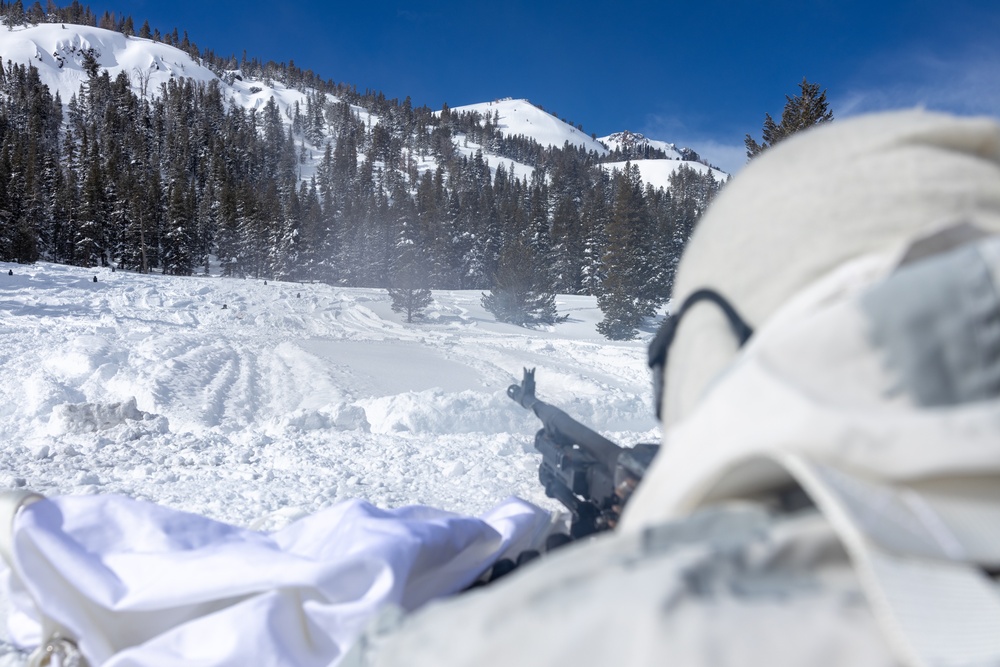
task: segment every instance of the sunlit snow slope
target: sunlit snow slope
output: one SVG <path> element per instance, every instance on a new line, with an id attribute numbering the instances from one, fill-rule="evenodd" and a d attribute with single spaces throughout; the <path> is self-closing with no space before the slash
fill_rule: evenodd
<path id="1" fill-rule="evenodd" d="M 480 292 L 437 292 L 426 322 L 408 325 L 392 310 L 385 291 L 207 277 L 144 276 L 131 273 L 89 270 L 42 263 L 31 266 L 0 264 L 0 488 L 26 487 L 48 494 L 121 492 L 248 526 L 272 528 L 345 498 L 360 497 L 386 507 L 423 502 L 475 515 L 511 494 L 546 503 L 537 481 L 537 455 L 531 446 L 537 420 L 506 397 L 505 388 L 520 377 L 522 366 L 538 367 L 539 396 L 623 443 L 655 439 L 643 342 L 609 343 L 594 331 L 601 314 L 590 297 L 563 296 L 556 303 L 570 321 L 537 331 L 498 323 L 479 306 Z"/>
<path id="2" fill-rule="evenodd" d="M 588 151 L 594 151 L 602 155 L 608 152 L 606 148 L 584 132 L 561 120 L 523 99 L 505 99 L 491 102 L 459 106 L 450 110 L 456 113 L 476 112 L 485 117 L 498 118 L 497 128 L 506 136 L 515 136 L 522 135 L 533 139 L 542 145 L 560 148 L 567 142 L 571 145 L 581 147 Z"/>
<path id="3" fill-rule="evenodd" d="M 698 162 L 678 160 L 660 159 L 641 159 L 630 162 L 639 169 L 640 177 L 644 183 L 650 183 L 657 187 L 667 188 L 672 174 L 683 165 L 700 173 L 706 173 L 711 172 L 716 181 L 724 181 L 729 177 L 726 173 Z M 610 172 L 616 169 L 622 171 L 628 162 L 610 162 L 602 164 L 603 168 Z"/>
<path id="4" fill-rule="evenodd" d="M 138 95 L 156 96 L 162 84 L 171 79 L 191 78 L 202 83 L 219 79 L 214 73 L 194 60 L 184 51 L 153 40 L 126 36 L 117 32 L 94 27 L 68 24 L 43 24 L 0 31 L 0 53 L 4 60 L 36 66 L 41 82 L 48 86 L 53 95 L 58 92 L 63 103 L 68 103 L 73 95 L 79 93 L 80 85 L 88 79 L 83 67 L 83 52 L 88 49 L 95 49 L 99 66 L 113 79 L 123 73 L 129 77 L 133 91 Z M 262 107 L 272 95 L 282 110 L 295 102 L 305 100 L 302 93 L 272 82 L 267 85 L 261 82 L 237 80 L 227 84 L 219 80 L 224 92 L 223 98 L 248 108 Z"/>

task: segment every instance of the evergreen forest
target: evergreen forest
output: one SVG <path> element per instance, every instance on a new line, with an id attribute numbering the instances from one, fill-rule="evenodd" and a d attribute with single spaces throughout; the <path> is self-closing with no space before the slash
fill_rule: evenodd
<path id="1" fill-rule="evenodd" d="M 612 338 L 631 338 L 640 321 L 668 300 L 676 262 L 701 213 L 722 185 L 711 174 L 682 165 L 663 189 L 644 184 L 634 163 L 609 172 L 600 163 L 651 157 L 618 151 L 603 156 L 569 145 L 547 148 L 524 136 L 503 136 L 494 117 L 427 108 L 327 80 L 289 64 L 217 55 L 190 42 L 186 33 L 161 33 L 128 17 L 98 16 L 77 1 L 64 8 L 0 1 L 0 13 L 6 26 L 52 22 L 92 25 L 164 42 L 184 51 L 220 76 L 218 81 L 172 78 L 158 90 L 146 90 L 124 71 L 112 78 L 92 53 L 81 53 L 88 78 L 68 101 L 49 91 L 33 65 L 0 61 L 0 260 L 29 263 L 37 260 L 177 275 L 206 274 L 214 262 L 224 275 L 390 289 L 426 304 L 429 289 L 491 290 L 491 303 L 510 303 L 515 292 L 542 304 L 552 321 L 551 294 L 594 294 L 606 316 L 601 332 Z M 303 92 L 305 103 L 281 109 L 273 98 L 260 109 L 248 109 L 228 101 L 221 82 L 234 79 L 276 82 Z M 516 177 L 512 162 L 534 167 L 531 177 Z M 457 150 L 464 142 L 482 148 L 470 153 Z M 507 319 L 529 325 L 531 314 Z"/>

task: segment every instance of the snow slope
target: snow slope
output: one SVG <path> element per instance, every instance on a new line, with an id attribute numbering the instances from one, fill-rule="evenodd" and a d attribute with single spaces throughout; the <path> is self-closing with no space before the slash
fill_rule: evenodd
<path id="1" fill-rule="evenodd" d="M 136 80 L 139 72 L 149 72 L 150 90 L 158 89 L 160 84 L 175 76 L 191 77 L 199 81 L 206 81 L 216 78 L 212 72 L 196 63 L 186 54 L 175 48 L 149 40 L 127 38 L 120 33 L 93 27 L 58 24 L 44 24 L 0 31 L 0 52 L 7 61 L 32 64 L 38 69 L 41 80 L 66 103 L 88 77 L 83 68 L 83 51 L 93 48 L 99 53 L 98 62 L 113 78 L 123 71 Z"/>
<path id="2" fill-rule="evenodd" d="M 459 113 L 476 111 L 484 117 L 499 114 L 498 129 L 506 136 L 524 135 L 533 139 L 543 146 L 550 146 L 561 148 L 566 142 L 603 155 L 608 152 L 604 146 L 582 131 L 546 112 L 523 99 L 506 99 L 490 102 L 467 105 L 451 108 L 452 112 Z"/>
<path id="3" fill-rule="evenodd" d="M 702 163 L 686 160 L 675 144 L 649 139 L 641 134 L 624 131 L 598 139 L 612 150 L 629 148 L 636 149 L 646 145 L 664 151 L 668 159 L 636 159 L 631 162 L 638 167 L 643 182 L 651 184 L 655 187 L 668 189 L 670 177 L 681 165 L 685 165 L 701 173 L 711 172 L 717 181 L 726 181 L 730 175 L 725 172 L 709 167 Z M 607 171 L 622 170 L 627 162 L 613 162 L 602 165 Z"/>
<path id="4" fill-rule="evenodd" d="M 34 65 L 39 71 L 40 78 L 53 94 L 57 92 L 66 104 L 87 78 L 83 68 L 83 51 L 93 48 L 99 53 L 98 62 L 113 80 L 122 72 L 129 76 L 134 93 L 152 95 L 171 78 L 189 78 L 203 82 L 219 79 L 214 73 L 177 48 L 152 40 L 126 36 L 117 32 L 94 27 L 68 24 L 42 24 L 0 31 L 0 52 L 5 60 Z M 219 80 L 225 92 L 224 98 L 248 108 L 262 107 L 272 95 L 282 109 L 304 99 L 303 94 L 276 83 L 266 87 L 263 83 L 236 80 L 230 85 Z"/>
<path id="5" fill-rule="evenodd" d="M 607 146 L 613 149 L 629 141 L 647 144 L 665 151 L 670 159 L 632 160 L 639 168 L 643 182 L 658 188 L 669 188 L 669 176 L 683 164 L 704 173 L 711 171 L 718 180 L 725 180 L 729 175 L 700 163 L 684 160 L 674 144 L 648 139 L 639 134 L 624 131 L 596 141 L 581 131 L 536 107 L 526 100 L 505 99 L 492 102 L 455 107 L 450 111 L 461 112 L 475 111 L 485 116 L 499 115 L 499 129 L 507 136 L 523 135 L 532 138 L 543 145 L 560 147 L 567 143 L 595 151 L 601 156 L 609 153 Z M 510 165 L 516 177 L 523 178 L 531 172 L 531 167 L 493 156 L 487 156 L 490 165 L 494 170 L 498 164 Z M 615 169 L 621 170 L 626 162 L 613 162 L 601 165 L 609 172 Z M 460 150 L 470 156 L 479 146 L 464 146 L 460 143 Z"/>
<path id="6" fill-rule="evenodd" d="M 250 109 L 263 107 L 273 96 L 287 123 L 294 104 L 305 105 L 305 94 L 278 82 L 228 77 L 224 81 L 180 49 L 152 40 L 125 36 L 120 33 L 95 27 L 66 24 L 43 24 L 0 31 L 0 56 L 3 60 L 35 65 L 42 81 L 67 104 L 87 78 L 83 68 L 84 51 L 92 48 L 99 54 L 98 63 L 113 79 L 123 72 L 129 77 L 133 91 L 138 95 L 155 96 L 163 84 L 173 78 L 189 78 L 203 82 L 218 80 L 226 102 Z M 477 111 L 485 117 L 499 115 L 499 130 L 508 136 L 524 135 L 545 146 L 562 147 L 566 142 L 603 155 L 623 141 L 641 141 L 662 149 L 679 160 L 681 156 L 673 144 L 649 139 L 633 133 L 623 132 L 598 140 L 524 100 L 506 99 L 452 108 L 456 112 Z M 640 167 L 644 180 L 658 187 L 667 187 L 669 175 L 681 162 L 668 165 L 654 164 Z M 493 170 L 502 163 L 510 168 L 517 178 L 529 178 L 534 168 L 489 153 L 484 148 L 484 155 Z M 306 152 L 309 159 L 300 168 L 302 178 L 308 179 L 314 172 L 323 147 L 309 145 Z M 456 136 L 456 150 L 470 157 L 480 147 L 468 142 L 464 136 Z M 364 122 L 378 123 L 378 118 L 360 107 L 354 109 Z M 417 165 L 419 170 L 435 170 L 438 163 L 428 157 Z M 724 178 L 726 174 L 716 171 L 716 176 Z M 696 163 L 682 162 L 703 169 Z"/>
<path id="7" fill-rule="evenodd" d="M 662 141 L 649 139 L 640 133 L 634 133 L 626 130 L 604 137 L 599 137 L 598 140 L 612 151 L 616 149 L 636 148 L 646 146 L 663 151 L 669 159 L 680 160 L 684 158 L 678 149 L 675 144 Z"/>
<path id="8" fill-rule="evenodd" d="M 655 187 L 661 187 L 665 189 L 669 186 L 669 179 L 672 174 L 683 165 L 692 168 L 701 173 L 711 172 L 717 181 L 724 181 L 728 178 L 728 174 L 698 162 L 691 161 L 663 159 L 633 160 L 632 163 L 638 167 L 643 182 L 651 184 Z M 616 169 L 622 171 L 628 162 L 610 162 L 601 164 L 609 172 Z"/>
<path id="9" fill-rule="evenodd" d="M 43 264 L 0 264 L 0 488 L 27 488 L 49 495 L 122 493 L 254 529 L 273 530 L 345 499 L 360 498 L 385 508 L 423 504 L 477 516 L 512 494 L 555 510 L 537 482 L 539 456 L 532 447 L 537 418 L 505 397 L 507 385 L 520 379 L 522 366 L 537 367 L 538 395 L 622 444 L 658 441 L 644 352 L 655 322 L 633 343 L 607 343 L 595 330 L 600 314 L 592 297 L 561 296 L 556 303 L 568 322 L 534 330 L 498 323 L 481 308 L 479 291 L 436 292 L 425 323 L 406 325 L 383 290 L 206 277 L 171 277 Z M 5 641 L 5 601 L 0 599 L 0 666 L 24 667 L 27 656 Z"/>

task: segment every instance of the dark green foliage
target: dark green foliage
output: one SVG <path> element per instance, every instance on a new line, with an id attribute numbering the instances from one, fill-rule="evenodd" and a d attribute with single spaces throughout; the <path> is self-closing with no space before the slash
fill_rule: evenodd
<path id="1" fill-rule="evenodd" d="M 427 287 L 429 275 L 427 254 L 410 219 L 404 219 L 400 226 L 400 233 L 395 248 L 391 285 L 388 289 L 392 302 L 392 311 L 405 313 L 407 323 L 412 323 L 414 317 L 421 317 L 422 311 L 433 303 L 432 291 Z"/>
<path id="2" fill-rule="evenodd" d="M 667 191 L 642 185 L 634 166 L 612 177 L 600 164 L 607 159 L 577 147 L 545 148 L 527 137 L 504 137 L 497 114 L 440 112 L 326 80 L 293 66 L 203 52 L 177 29 L 167 39 L 199 57 L 225 80 L 279 81 L 304 93 L 304 102 L 285 110 L 274 99 L 253 110 L 227 105 L 223 85 L 176 77 L 153 89 L 148 81 L 101 70 L 98 52 L 82 53 L 89 75 L 66 107 L 42 85 L 35 68 L 10 62 L 0 64 L 0 260 L 29 262 L 38 259 L 89 266 L 112 265 L 136 271 L 187 275 L 209 271 L 213 260 L 222 274 L 392 289 L 395 306 L 413 320 L 429 303 L 431 289 L 489 289 L 482 302 L 498 319 L 523 325 L 558 322 L 555 293 L 596 295 L 606 318 L 600 330 L 613 337 L 633 336 L 642 319 L 668 298 L 677 257 L 719 183 L 691 169 L 679 168 Z M 98 17 L 75 0 L 66 8 L 31 6 L 29 20 L 97 25 Z M 133 18 L 105 12 L 100 25 L 128 34 L 135 32 Z M 459 135 L 488 151 L 457 151 L 454 143 Z M 19 20 L 17 3 L 0 3 L 0 15 Z M 148 39 L 162 38 L 144 21 L 138 35 Z M 418 165 L 434 156 L 437 165 L 428 171 Z"/>
<path id="3" fill-rule="evenodd" d="M 482 296 L 482 306 L 494 315 L 498 321 L 524 326 L 543 324 L 551 324 L 565 320 L 567 316 L 558 316 L 555 305 L 555 294 L 548 290 L 543 277 L 544 272 L 538 270 L 538 263 L 529 246 L 520 241 L 516 240 L 506 246 L 500 256 L 494 285 L 490 293 Z"/>
<path id="4" fill-rule="evenodd" d="M 625 170 L 614 175 L 614 194 L 604 240 L 596 244 L 605 248 L 599 271 L 597 287 L 598 305 L 604 316 L 597 329 L 610 339 L 625 340 L 634 338 L 643 320 L 669 299 L 677 262 L 698 220 L 721 186 L 709 170 L 702 172 L 682 164 L 671 176 L 669 190 L 643 189 L 636 167 L 627 163 Z"/>
<path id="5" fill-rule="evenodd" d="M 605 317 L 597 325 L 597 331 L 610 340 L 633 340 L 637 335 L 637 330 L 644 318 L 645 305 L 643 301 L 629 294 L 626 290 L 626 286 L 616 279 L 612 278 L 606 284 L 605 290 L 598 296 L 598 305 Z"/>
<path id="6" fill-rule="evenodd" d="M 614 173 L 614 197 L 607 232 L 607 244 L 602 263 L 604 276 L 598 296 L 598 304 L 605 316 L 597 329 L 607 337 L 617 339 L 631 339 L 636 335 L 635 329 L 644 317 L 652 315 L 659 302 L 666 300 L 667 294 L 657 294 L 654 277 L 657 267 L 653 261 L 655 239 L 652 232 L 641 181 L 637 167 L 627 162 L 624 171 Z"/>
<path id="7" fill-rule="evenodd" d="M 81 50 L 82 66 L 89 78 L 95 78 L 98 74 L 100 66 L 99 61 L 101 53 L 92 47 Z"/>
<path id="8" fill-rule="evenodd" d="M 820 123 L 833 121 L 833 114 L 828 108 L 825 89 L 821 93 L 819 84 L 810 83 L 804 78 L 799 85 L 800 94 L 794 97 L 786 96 L 786 104 L 783 111 L 780 123 L 776 123 L 769 114 L 765 114 L 762 135 L 763 142 L 759 143 L 747 133 L 745 140 L 747 157 L 751 159 L 766 149 L 791 135 Z"/>

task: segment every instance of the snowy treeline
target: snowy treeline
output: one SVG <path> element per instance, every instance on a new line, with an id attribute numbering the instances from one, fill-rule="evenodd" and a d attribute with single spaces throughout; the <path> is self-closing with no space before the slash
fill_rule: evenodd
<path id="1" fill-rule="evenodd" d="M 148 90 L 123 71 L 112 79 L 93 53 L 82 55 L 88 77 L 69 101 L 50 94 L 31 65 L 3 63 L 0 79 L 0 259 L 25 262 L 41 259 L 84 266 L 115 265 L 132 270 L 184 275 L 206 271 L 210 255 L 218 258 L 226 274 L 372 287 L 400 287 L 398 275 L 424 283 L 402 287 L 493 290 L 505 262 L 531 278 L 534 291 L 603 295 L 602 303 L 645 315 L 668 298 L 674 264 L 700 213 L 721 185 L 709 174 L 681 166 L 665 191 L 643 184 L 634 165 L 609 174 L 599 164 L 607 159 L 577 147 L 547 148 L 524 136 L 504 136 L 491 118 L 474 113 L 434 112 L 369 91 L 364 94 L 337 86 L 338 97 L 309 87 L 295 68 L 271 68 L 266 76 L 286 76 L 305 93 L 303 102 L 283 109 L 272 99 L 257 110 L 228 102 L 221 83 L 173 77 L 157 90 Z M 503 158 L 491 165 L 481 150 L 461 151 L 464 141 Z M 532 176 L 516 176 L 513 161 L 533 168 Z M 238 70 L 219 70 L 220 78 L 249 75 Z"/>

